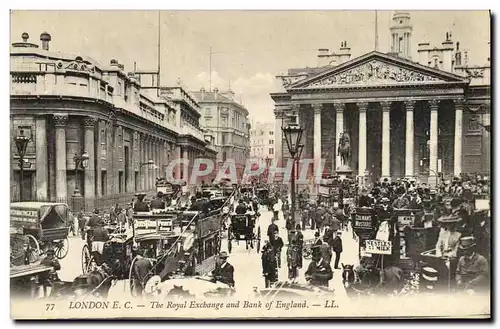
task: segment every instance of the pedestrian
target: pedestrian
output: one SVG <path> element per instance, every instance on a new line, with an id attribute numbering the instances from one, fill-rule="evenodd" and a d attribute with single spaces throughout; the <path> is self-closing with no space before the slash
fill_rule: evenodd
<path id="1" fill-rule="evenodd" d="M 120 234 L 122 232 L 122 228 L 124 228 L 127 222 L 127 217 L 125 208 L 121 208 L 121 210 L 117 217 L 118 223 L 120 229 L 119 230 Z"/>
<path id="2" fill-rule="evenodd" d="M 279 198 L 274 204 L 273 207 L 273 216 L 275 220 L 278 220 L 279 218 L 279 211 L 281 210 L 281 206 Z"/>
<path id="3" fill-rule="evenodd" d="M 112 206 L 109 211 L 109 217 L 110 223 L 111 225 L 116 224 L 117 218 L 117 214 L 116 212 L 117 208 L 116 206 Z"/>
<path id="4" fill-rule="evenodd" d="M 339 269 L 339 265 L 341 254 L 343 251 L 342 241 L 341 236 L 341 231 L 338 231 L 336 236 L 334 237 L 332 245 L 332 249 L 335 254 L 335 260 L 334 267 L 335 269 Z"/>
<path id="5" fill-rule="evenodd" d="M 307 281 L 316 286 L 328 287 L 328 283 L 333 277 L 333 272 L 329 263 L 324 260 L 320 255 L 313 255 L 313 259 L 310 264 L 305 274 Z"/>
<path id="6" fill-rule="evenodd" d="M 298 276 L 298 271 L 299 259 L 298 259 L 300 255 L 298 249 L 297 240 L 295 236 L 293 236 L 289 242 L 289 245 L 287 249 L 287 257 L 288 275 L 288 279 L 294 282 Z"/>
<path id="7" fill-rule="evenodd" d="M 86 220 L 84 216 L 84 207 L 81 207 L 81 208 L 78 214 L 77 213 L 78 225 L 79 232 L 83 241 L 84 239 L 85 241 L 85 232 Z"/>
<path id="8" fill-rule="evenodd" d="M 276 256 L 277 260 L 278 268 L 281 268 L 281 252 L 284 245 L 283 240 L 278 236 L 278 232 L 276 230 L 272 235 L 270 239 L 270 242 L 274 249 Z"/>
<path id="9" fill-rule="evenodd" d="M 128 228 L 130 229 L 133 225 L 133 216 L 134 214 L 133 207 L 132 203 L 129 203 L 128 206 L 126 214 L 127 218 Z"/>
<path id="10" fill-rule="evenodd" d="M 278 270 L 277 259 L 274 248 L 269 241 L 265 241 L 265 243 L 262 250 L 262 254 L 261 258 L 262 262 L 262 267 L 263 275 L 265 279 L 265 288 L 269 288 L 273 283 L 277 282 L 278 278 Z"/>
<path id="11" fill-rule="evenodd" d="M 303 254 L 304 242 L 304 238 L 303 234 L 301 230 L 300 224 L 297 224 L 296 227 L 296 237 L 298 250 L 299 254 L 298 261 L 298 267 L 300 270 L 303 266 Z"/>

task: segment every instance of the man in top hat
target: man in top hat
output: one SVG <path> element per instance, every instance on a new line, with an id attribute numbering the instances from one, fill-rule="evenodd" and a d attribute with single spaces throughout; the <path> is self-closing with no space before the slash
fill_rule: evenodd
<path id="1" fill-rule="evenodd" d="M 46 257 L 39 264 L 51 267 L 51 271 L 41 273 L 39 279 L 43 289 L 44 297 L 48 297 L 52 291 L 47 289 L 48 288 L 52 289 L 54 281 L 60 281 L 56 272 L 62 269 L 58 260 L 55 256 L 55 253 L 53 249 L 49 249 L 46 253 Z"/>
<path id="2" fill-rule="evenodd" d="M 358 206 L 361 207 L 371 207 L 372 205 L 372 200 L 368 195 L 368 191 L 366 187 L 362 187 L 360 193 L 360 195 L 358 201 Z"/>
<path id="3" fill-rule="evenodd" d="M 150 210 L 150 209 L 147 203 L 143 201 L 146 195 L 145 193 L 140 193 L 136 195 L 138 200 L 137 201 L 134 206 L 134 212 L 149 212 Z"/>
<path id="4" fill-rule="evenodd" d="M 99 211 L 98 209 L 94 209 L 92 216 L 88 222 L 87 226 L 88 225 L 91 229 L 93 229 L 97 227 L 99 222 L 103 220 L 101 218 L 99 215 Z"/>
<path id="5" fill-rule="evenodd" d="M 332 245 L 332 249 L 335 254 L 335 259 L 334 268 L 336 269 L 340 269 L 339 266 L 339 265 L 341 254 L 343 251 L 342 241 L 341 236 L 342 232 L 339 230 L 333 240 Z"/>
<path id="6" fill-rule="evenodd" d="M 234 267 L 226 261 L 229 257 L 227 252 L 224 251 L 219 254 L 216 266 L 212 273 L 212 282 L 219 282 L 224 283 L 232 287 L 236 286 L 235 285 L 234 276 Z"/>
<path id="7" fill-rule="evenodd" d="M 460 238 L 459 247 L 463 253 L 458 262 L 456 274 L 456 279 L 457 287 L 461 289 L 474 291 L 488 289 L 489 283 L 489 267 L 487 259 L 476 252 L 476 245 L 475 238 L 471 236 Z"/>
<path id="8" fill-rule="evenodd" d="M 165 209 L 165 203 L 163 199 L 163 194 L 160 190 L 157 194 L 156 198 L 151 201 L 150 206 L 151 209 Z"/>
<path id="9" fill-rule="evenodd" d="M 319 286 L 328 287 L 328 283 L 333 277 L 333 272 L 329 263 L 323 259 L 321 255 L 314 255 L 313 253 L 313 258 L 305 274 L 306 280 L 310 282 L 312 285 Z"/>
<path id="10" fill-rule="evenodd" d="M 396 209 L 404 209 L 408 207 L 409 205 L 409 201 L 406 195 L 405 189 L 402 185 L 398 187 L 397 186 L 396 193 L 397 197 L 394 201 L 392 205 L 393 208 Z"/>

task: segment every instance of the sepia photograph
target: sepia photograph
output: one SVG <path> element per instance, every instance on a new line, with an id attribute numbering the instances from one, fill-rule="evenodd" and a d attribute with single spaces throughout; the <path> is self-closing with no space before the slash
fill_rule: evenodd
<path id="1" fill-rule="evenodd" d="M 491 105 L 491 11 L 465 10 L 391 10 L 10 10 L 10 146 L 10 317 L 15 320 L 52 319 L 235 319 L 490 319 L 492 302 L 491 163 L 492 152 Z"/>

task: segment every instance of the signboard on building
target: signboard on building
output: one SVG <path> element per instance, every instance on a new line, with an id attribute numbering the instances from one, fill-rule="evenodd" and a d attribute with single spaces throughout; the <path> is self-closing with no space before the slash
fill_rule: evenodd
<path id="1" fill-rule="evenodd" d="M 379 240 L 366 240 L 365 243 L 365 252 L 367 253 L 376 254 L 387 255 L 391 255 L 392 251 L 392 245 L 391 241 Z"/>

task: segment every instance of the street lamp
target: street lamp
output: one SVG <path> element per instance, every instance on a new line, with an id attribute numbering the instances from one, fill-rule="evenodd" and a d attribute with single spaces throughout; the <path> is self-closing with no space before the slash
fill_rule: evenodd
<path id="1" fill-rule="evenodd" d="M 87 152 L 86 151 L 81 155 L 75 154 L 73 159 L 75 164 L 75 186 L 74 195 L 77 196 L 81 196 L 81 192 L 80 191 L 78 181 L 78 172 L 80 168 L 83 170 L 88 167 L 89 156 Z"/>
<path id="2" fill-rule="evenodd" d="M 25 163 L 24 158 L 26 154 L 27 146 L 30 140 L 30 137 L 26 136 L 24 136 L 24 131 L 22 128 L 19 132 L 19 136 L 16 136 L 14 139 L 18 153 L 19 157 L 20 177 L 20 201 L 23 201 L 24 183 L 24 165 Z"/>
<path id="3" fill-rule="evenodd" d="M 292 118 L 292 122 L 282 129 L 290 155 L 294 162 L 294 165 L 292 166 L 291 199 L 291 203 L 292 220 L 294 226 L 295 224 L 295 201 L 295 165 L 296 157 L 299 153 L 301 148 L 301 144 L 300 143 L 304 129 L 299 125 L 295 122 L 295 118 Z"/>

